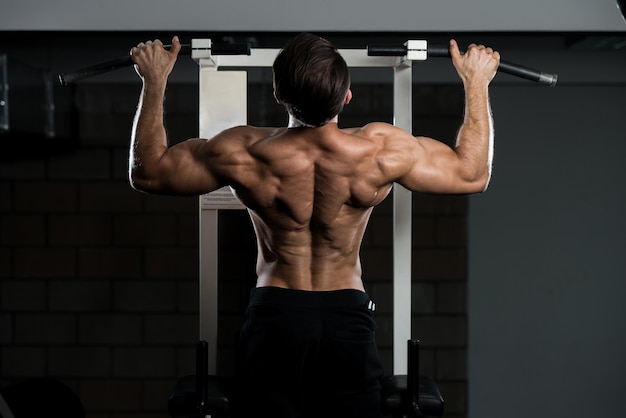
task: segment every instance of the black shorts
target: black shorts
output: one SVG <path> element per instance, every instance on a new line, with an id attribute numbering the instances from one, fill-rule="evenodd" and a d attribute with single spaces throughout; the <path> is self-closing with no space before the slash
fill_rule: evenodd
<path id="1" fill-rule="evenodd" d="M 375 326 L 371 301 L 366 293 L 356 290 L 346 290 L 315 292 L 266 287 L 253 289 L 239 344 L 237 374 L 238 390 L 233 402 L 234 415 L 240 417 L 324 417 L 359 418 L 380 417 L 380 381 L 383 371 L 375 341 Z"/>

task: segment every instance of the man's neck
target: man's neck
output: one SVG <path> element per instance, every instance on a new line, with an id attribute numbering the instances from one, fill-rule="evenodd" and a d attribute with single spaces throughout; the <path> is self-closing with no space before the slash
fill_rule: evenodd
<path id="1" fill-rule="evenodd" d="M 290 113 L 289 118 L 288 128 L 296 128 L 309 127 L 313 127 L 305 123 L 297 119 L 292 115 Z M 329 121 L 325 124 L 336 123 L 338 122 L 338 116 L 336 116 Z"/>

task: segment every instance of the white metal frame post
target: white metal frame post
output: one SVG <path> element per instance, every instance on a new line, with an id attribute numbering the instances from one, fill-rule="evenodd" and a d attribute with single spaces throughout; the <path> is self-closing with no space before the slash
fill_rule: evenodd
<path id="1" fill-rule="evenodd" d="M 250 55 L 233 55 L 211 56 L 211 39 L 193 39 L 192 44 L 192 58 L 197 61 L 200 67 L 200 137 L 210 138 L 219 132 L 230 127 L 246 123 L 247 95 L 247 83 L 244 71 L 217 71 L 219 67 L 271 67 L 279 49 L 251 49 Z M 209 343 L 209 372 L 214 374 L 216 367 L 217 336 L 218 288 L 217 268 L 218 262 L 217 242 L 218 226 L 217 209 L 243 208 L 232 196 L 228 190 L 221 190 L 201 197 L 200 206 L 200 338 Z M 411 193 L 401 186 L 395 185 L 393 194 L 394 212 L 393 276 L 394 284 L 393 310 L 394 328 L 394 374 L 407 374 L 407 342 L 411 337 Z M 394 69 L 394 125 L 412 132 L 412 61 L 427 59 L 426 41 L 407 41 L 407 53 L 405 57 L 368 56 L 366 49 L 339 49 L 349 67 L 385 67 Z"/>
<path id="2" fill-rule="evenodd" d="M 393 374 L 407 374 L 408 367 L 407 352 L 408 348 L 406 343 L 411 337 L 411 264 L 412 230 L 412 193 L 400 185 L 395 183 L 393 194 L 393 348 Z M 405 60 L 394 67 L 394 125 L 412 133 L 412 61 Z"/>
<path id="3" fill-rule="evenodd" d="M 243 71 L 217 72 L 217 63 L 210 55 L 211 40 L 192 40 L 192 58 L 199 63 L 199 136 L 203 138 L 211 138 L 222 130 L 247 123 L 247 73 Z M 208 342 L 209 352 L 209 374 L 217 374 L 218 314 L 218 209 L 234 209 L 242 207 L 231 196 L 228 191 L 221 190 L 217 192 L 200 198 L 199 275 L 199 331 L 200 339 Z"/>

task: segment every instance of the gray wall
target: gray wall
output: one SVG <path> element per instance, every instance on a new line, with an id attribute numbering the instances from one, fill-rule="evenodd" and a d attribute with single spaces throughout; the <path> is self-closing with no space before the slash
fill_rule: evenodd
<path id="1" fill-rule="evenodd" d="M 528 0 L 515 2 L 494 0 L 396 0 L 389 2 L 374 0 L 323 0 L 309 1 L 275 0 L 266 1 L 252 0 L 223 1 L 187 0 L 178 4 L 163 0 L 141 1 L 112 0 L 106 1 L 62 0 L 31 0 L 11 1 L 5 0 L 0 15 L 0 28 L 5 30 L 159 30 L 298 31 L 552 31 L 606 31 L 623 30 L 623 22 L 617 12 L 615 0 Z"/>
<path id="2" fill-rule="evenodd" d="M 624 116 L 626 112 L 626 82 L 588 83 L 572 81 L 551 89 L 524 89 L 513 86 L 497 86 L 493 91 L 493 104 L 497 128 L 494 178 L 488 193 L 470 199 L 469 354 L 469 416 L 473 418 L 510 417 L 556 417 L 623 416 L 622 393 L 626 371 L 626 302 L 626 237 L 626 197 L 624 159 L 626 151 Z M 615 55 L 617 68 L 626 68 L 623 58 Z"/>

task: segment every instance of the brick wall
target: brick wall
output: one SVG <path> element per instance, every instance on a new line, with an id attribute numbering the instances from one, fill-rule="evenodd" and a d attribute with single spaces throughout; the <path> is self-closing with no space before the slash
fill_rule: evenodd
<path id="1" fill-rule="evenodd" d="M 139 90 L 139 85 L 80 84 L 70 92 L 64 91 L 57 106 L 59 134 L 81 138 L 60 152 L 38 140 L 23 148 L 8 144 L 0 166 L 0 386 L 32 377 L 49 376 L 63 381 L 80 397 L 90 418 L 165 417 L 168 395 L 178 377 L 192 372 L 194 365 L 194 344 L 198 336 L 198 238 L 197 199 L 148 196 L 131 190 L 126 180 L 128 137 Z M 466 363 L 467 200 L 463 197 L 414 195 L 413 232 L 413 336 L 422 340 L 421 362 L 422 372 L 435 378 L 446 398 L 447 418 L 465 417 L 467 384 Z M 220 212 L 220 373 L 230 374 L 233 342 L 254 276 L 255 241 L 249 222 L 244 211 Z M 386 368 L 391 371 L 392 318 L 391 313 L 392 206 L 390 198 L 375 210 L 361 250 L 366 287 L 378 306 L 378 342 Z M 462 92 L 458 87 L 426 86 L 414 91 L 415 133 L 453 139 L 462 111 Z M 374 119 L 391 121 L 391 86 L 354 85 L 355 99 L 347 109 L 341 124 L 354 126 Z M 168 129 L 172 138 L 185 138 L 197 135 L 197 86 L 182 84 L 169 87 L 167 102 Z M 273 103 L 269 86 L 250 86 L 250 124 L 283 124 L 286 118 L 279 107 Z M 48 153 L 37 153 L 35 147 L 47 148 Z"/>

